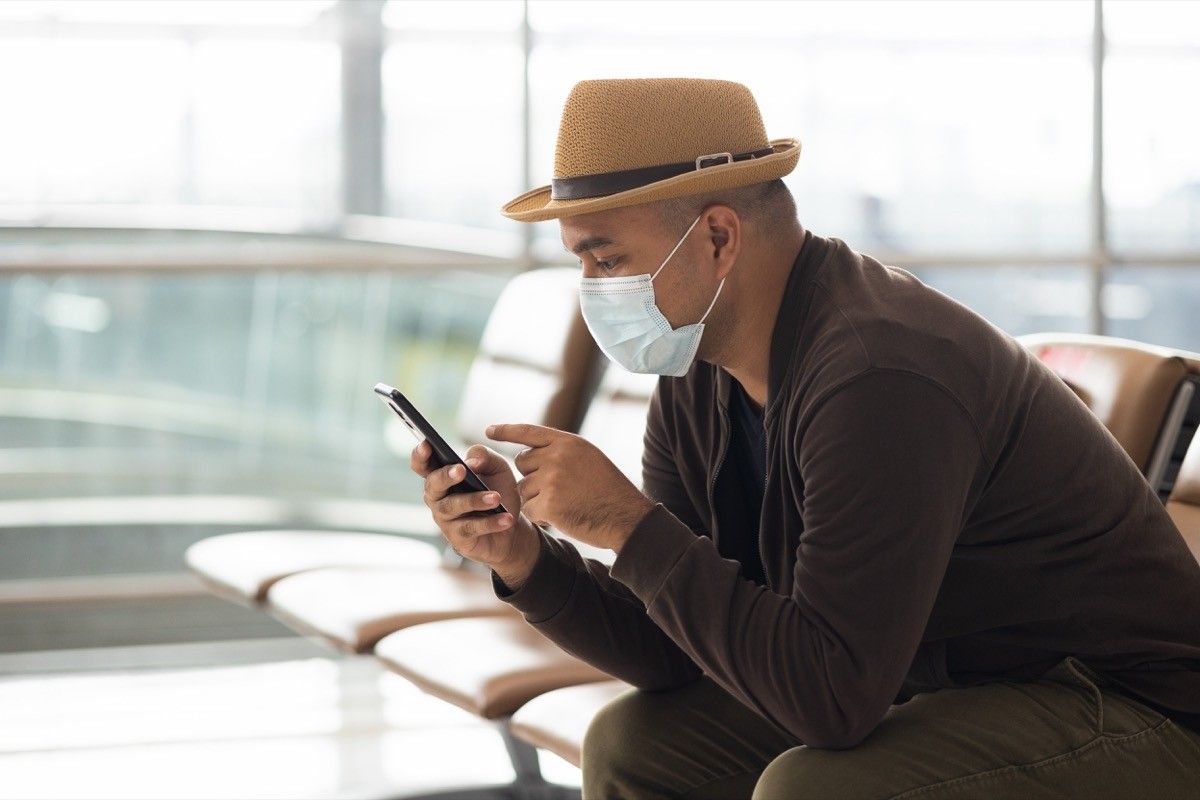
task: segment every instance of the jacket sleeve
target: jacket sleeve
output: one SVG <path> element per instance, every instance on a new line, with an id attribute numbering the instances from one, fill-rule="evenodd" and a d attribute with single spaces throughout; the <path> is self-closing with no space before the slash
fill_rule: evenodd
<path id="1" fill-rule="evenodd" d="M 922 637 L 954 545 L 986 462 L 973 424 L 961 406 L 940 387 L 910 372 L 870 369 L 838 387 L 812 412 L 792 445 L 799 476 L 785 491 L 802 492 L 787 506 L 803 520 L 790 594 L 784 596 L 740 577 L 737 563 L 721 557 L 710 538 L 696 536 L 661 503 L 638 524 L 612 565 L 612 575 L 628 585 L 645 604 L 650 617 L 719 685 L 808 745 L 823 749 L 855 746 L 879 723 L 897 694 Z"/>
<path id="2" fill-rule="evenodd" d="M 532 626 L 567 652 L 613 676 L 644 690 L 661 690 L 679 687 L 695 680 L 701 671 L 685 652 L 650 619 L 641 600 L 628 587 L 611 576 L 609 566 L 595 559 L 584 558 L 571 542 L 542 532 L 540 554 L 530 575 L 518 590 L 512 591 L 493 570 L 491 574 L 495 596 L 515 607 Z M 643 464 L 643 490 L 653 500 L 665 504 L 685 520 L 696 516 L 684 494 L 665 440 L 659 391 L 654 391 L 644 439 Z"/>

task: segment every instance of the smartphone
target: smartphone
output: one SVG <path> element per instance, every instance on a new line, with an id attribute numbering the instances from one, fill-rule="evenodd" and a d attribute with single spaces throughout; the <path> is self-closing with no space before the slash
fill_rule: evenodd
<path id="1" fill-rule="evenodd" d="M 427 422 L 415 407 L 398 389 L 383 383 L 377 383 L 373 389 L 400 418 L 418 440 L 428 441 L 433 452 L 430 461 L 434 469 L 455 464 L 462 465 L 465 472 L 465 478 L 447 490 L 452 493 L 467 493 L 488 491 L 488 487 L 465 463 L 431 424 Z M 489 514 L 507 513 L 502 503 L 496 506 L 476 513 Z"/>

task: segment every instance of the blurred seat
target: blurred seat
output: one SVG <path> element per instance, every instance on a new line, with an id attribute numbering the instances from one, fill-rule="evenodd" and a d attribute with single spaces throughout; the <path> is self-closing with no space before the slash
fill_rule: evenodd
<path id="1" fill-rule="evenodd" d="M 317 639 L 345 653 L 367 653 L 386 635 L 413 625 L 458 617 L 501 615 L 516 616 L 514 609 L 496 598 L 487 573 L 471 569 L 439 567 L 428 569 L 373 567 L 338 567 L 315 569 L 295 574 L 276 582 L 267 592 L 266 609 L 274 616 L 298 632 Z"/>
<path id="2" fill-rule="evenodd" d="M 642 482 L 643 438 L 649 401 L 660 376 L 632 373 L 616 365 L 606 369 L 579 431 L 582 437 L 597 445 L 634 484 L 640 487 Z"/>
<path id="3" fill-rule="evenodd" d="M 610 679 L 607 674 L 567 654 L 518 616 L 511 617 L 458 619 L 412 626 L 383 638 L 376 646 L 375 653 L 387 666 L 425 691 L 484 718 L 495 719 L 509 715 L 529 700 L 554 689 Z"/>
<path id="4" fill-rule="evenodd" d="M 1182 534 L 1194 557 L 1200 562 L 1200 437 L 1194 437 L 1180 467 L 1167 503 L 1167 510 Z"/>
<path id="5" fill-rule="evenodd" d="M 521 446 L 487 441 L 484 431 L 491 423 L 539 421 L 543 425 L 573 432 L 577 431 L 607 364 L 594 342 L 578 309 L 578 270 L 574 268 L 549 268 L 520 273 L 509 282 L 499 297 L 483 333 L 478 352 L 468 372 L 457 417 L 457 428 L 464 445 L 482 443 L 513 456 Z"/>
<path id="6" fill-rule="evenodd" d="M 435 568 L 440 562 L 438 551 L 432 544 L 394 535 L 333 531 L 276 530 L 235 533 L 210 537 L 190 546 L 184 555 L 188 566 L 215 595 L 244 605 L 257 605 L 265 600 L 268 589 L 283 577 L 319 567 L 334 566 L 381 566 Z"/>
<path id="7" fill-rule="evenodd" d="M 1060 333 L 1039 333 L 1015 338 L 1068 384 L 1112 434 L 1160 494 L 1188 414 L 1197 398 L 1196 365 L 1200 364 L 1200 355 L 1113 337 Z"/>
<path id="8" fill-rule="evenodd" d="M 605 705 L 623 693 L 635 688 L 622 681 L 606 681 L 554 690 L 531 700 L 516 711 L 510 722 L 511 731 L 518 738 L 536 747 L 546 749 L 578 767 L 580 763 L 584 736 L 591 721 Z"/>
<path id="9" fill-rule="evenodd" d="M 492 422 L 538 420 L 550 426 L 575 431 L 598 381 L 604 363 L 578 311 L 578 269 L 550 267 L 518 274 L 506 285 L 490 315 L 466 381 L 457 417 L 457 431 L 463 443 L 484 442 L 483 429 Z M 382 566 L 428 568 L 432 561 L 418 546 L 389 535 L 338 531 L 253 531 L 211 537 L 193 545 L 184 556 L 189 567 L 222 597 L 248 605 L 263 602 L 269 588 L 282 577 L 325 566 Z M 384 424 L 398 425 L 388 409 L 381 404 L 378 412 Z M 415 503 L 412 512 L 428 520 L 428 509 Z"/>

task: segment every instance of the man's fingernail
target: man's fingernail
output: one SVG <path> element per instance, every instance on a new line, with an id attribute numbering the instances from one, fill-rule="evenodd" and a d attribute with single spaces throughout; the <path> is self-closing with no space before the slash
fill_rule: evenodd
<path id="1" fill-rule="evenodd" d="M 480 459 L 476 457 L 470 457 L 466 459 L 465 463 L 472 467 L 476 467 L 480 465 Z"/>
<path id="2" fill-rule="evenodd" d="M 508 527 L 512 522 L 513 517 L 509 514 L 503 514 L 500 520 L 500 524 L 504 527 Z"/>
<path id="3" fill-rule="evenodd" d="M 493 435 L 496 425 L 488 425 L 484 433 L 489 437 Z"/>
<path id="4" fill-rule="evenodd" d="M 463 476 L 463 468 L 459 465 L 454 465 L 451 470 L 451 477 L 459 478 Z"/>
<path id="5" fill-rule="evenodd" d="M 498 494 L 494 493 L 489 493 L 485 495 L 485 501 L 489 503 L 494 503 L 499 499 Z"/>

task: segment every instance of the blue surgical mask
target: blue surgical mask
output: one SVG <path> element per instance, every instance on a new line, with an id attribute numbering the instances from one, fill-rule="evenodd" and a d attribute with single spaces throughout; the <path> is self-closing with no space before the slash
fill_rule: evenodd
<path id="1" fill-rule="evenodd" d="M 699 322 L 673 329 L 655 302 L 653 280 L 679 248 L 703 215 L 702 212 L 653 274 L 607 278 L 581 278 L 579 291 L 582 315 L 595 341 L 608 358 L 631 372 L 679 377 L 685 375 L 695 358 L 704 330 L 704 321 L 715 304 L 725 281 L 721 280 L 712 301 Z"/>

